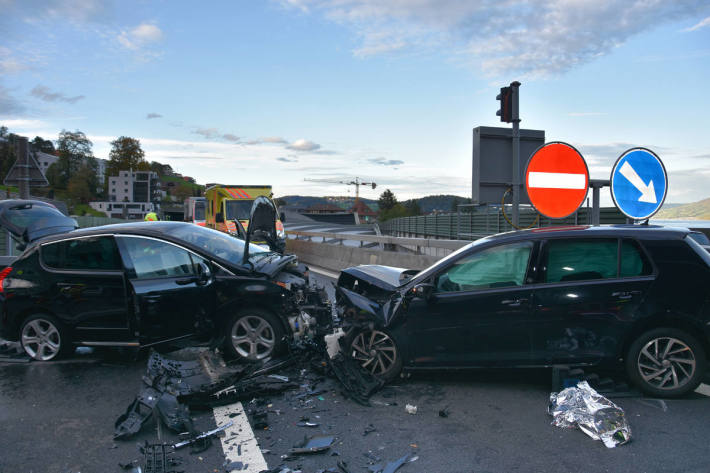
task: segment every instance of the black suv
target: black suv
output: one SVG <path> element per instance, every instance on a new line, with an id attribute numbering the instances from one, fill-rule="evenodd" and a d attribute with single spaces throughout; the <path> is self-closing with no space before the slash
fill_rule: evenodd
<path id="1" fill-rule="evenodd" d="M 557 365 L 581 366 L 623 361 L 631 380 L 649 394 L 674 397 L 695 389 L 705 373 L 710 346 L 710 256 L 686 230 L 647 226 L 559 227 L 507 233 L 481 239 L 459 250 L 421 272 L 378 266 L 363 266 L 346 269 L 339 278 L 337 292 L 338 309 L 349 326 L 347 344 L 350 354 L 376 375 L 390 380 L 404 368 L 461 367 L 537 367 Z"/>
<path id="2" fill-rule="evenodd" d="M 253 234 L 260 237 L 269 236 L 258 230 L 260 220 L 274 226 L 273 204 L 266 199 L 253 205 L 252 221 L 245 241 L 218 231 L 183 222 L 145 222 L 111 225 L 71 231 L 77 223 L 40 203 L 29 201 L 7 201 L 0 204 L 0 217 L 17 224 L 12 233 L 23 238 L 24 253 L 0 273 L 0 337 L 20 342 L 29 356 L 42 361 L 52 360 L 76 345 L 103 346 L 143 346 L 190 337 L 214 338 L 224 337 L 226 350 L 234 356 L 252 360 L 264 359 L 284 349 L 286 338 L 302 335 L 309 326 L 315 327 L 318 315 L 330 316 L 323 293 L 309 286 L 307 268 L 293 255 L 283 255 L 248 242 Z"/>

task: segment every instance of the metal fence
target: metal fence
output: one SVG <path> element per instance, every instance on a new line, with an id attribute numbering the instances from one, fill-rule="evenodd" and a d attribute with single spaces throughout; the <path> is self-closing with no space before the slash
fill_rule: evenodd
<path id="1" fill-rule="evenodd" d="M 418 237 L 432 237 L 439 238 L 472 240 L 489 235 L 514 230 L 502 214 L 500 206 L 488 206 L 471 206 L 457 213 L 453 213 L 397 218 L 379 224 L 382 233 L 395 236 Z M 591 224 L 591 209 L 584 207 L 565 219 L 553 220 L 542 216 L 536 221 L 538 214 L 531 208 L 520 207 L 520 227 L 542 227 L 562 225 L 586 225 Z M 605 224 L 621 224 L 626 223 L 626 217 L 615 207 L 600 208 L 600 223 Z M 506 209 L 506 215 L 510 218 L 511 210 L 508 205 Z"/>

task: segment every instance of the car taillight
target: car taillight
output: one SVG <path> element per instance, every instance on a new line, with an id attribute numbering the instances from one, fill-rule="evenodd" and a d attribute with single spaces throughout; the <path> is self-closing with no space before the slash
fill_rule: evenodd
<path id="1" fill-rule="evenodd" d="M 9 275 L 13 268 L 11 267 L 7 267 L 1 271 L 0 272 L 0 293 L 5 291 L 4 290 L 4 282 L 5 278 Z"/>

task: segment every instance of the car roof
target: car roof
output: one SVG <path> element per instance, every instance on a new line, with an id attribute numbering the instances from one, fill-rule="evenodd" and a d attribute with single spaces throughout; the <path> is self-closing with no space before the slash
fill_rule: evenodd
<path id="1" fill-rule="evenodd" d="M 603 237 L 626 237 L 642 239 L 681 239 L 690 233 L 689 229 L 677 227 L 665 227 L 658 225 L 637 225 L 626 224 L 622 225 L 607 225 L 591 226 L 587 225 L 542 227 L 538 228 L 502 233 L 485 237 L 490 241 L 543 239 L 566 237 L 570 238 Z"/>
<path id="2" fill-rule="evenodd" d="M 176 230 L 185 226 L 191 226 L 195 224 L 186 222 L 156 221 L 147 222 L 141 221 L 136 222 L 105 225 L 96 227 L 83 228 L 64 233 L 53 235 L 42 239 L 41 243 L 78 237 L 105 234 L 136 234 L 149 236 L 164 235 L 170 235 L 171 232 Z"/>

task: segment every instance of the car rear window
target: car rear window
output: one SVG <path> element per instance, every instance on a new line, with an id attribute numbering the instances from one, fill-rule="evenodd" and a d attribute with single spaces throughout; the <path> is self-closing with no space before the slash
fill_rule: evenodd
<path id="1" fill-rule="evenodd" d="M 618 239 L 573 239 L 549 240 L 546 246 L 547 262 L 546 261 L 545 282 L 549 283 L 613 278 L 617 277 L 618 267 Z"/>
<path id="2" fill-rule="evenodd" d="M 122 266 L 119 252 L 113 237 L 107 236 L 80 238 L 45 244 L 41 246 L 41 257 L 45 265 L 51 268 L 65 270 L 121 270 Z"/>

